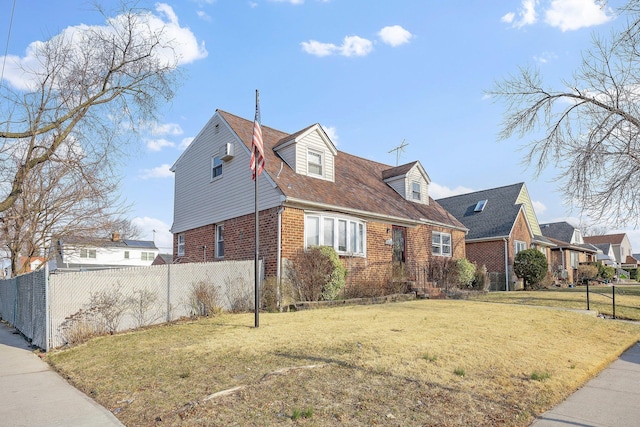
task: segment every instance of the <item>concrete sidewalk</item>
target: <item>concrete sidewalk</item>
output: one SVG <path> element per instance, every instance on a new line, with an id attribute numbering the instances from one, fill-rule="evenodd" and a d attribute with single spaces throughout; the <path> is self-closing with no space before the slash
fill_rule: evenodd
<path id="1" fill-rule="evenodd" d="M 574 393 L 562 403 L 541 415 L 532 425 L 536 427 L 557 427 L 561 426 L 596 427 L 635 427 L 640 425 L 640 342 L 635 345 L 624 353 L 596 377 Z"/>
<path id="2" fill-rule="evenodd" d="M 71 427 L 100 426 L 123 426 L 113 414 L 70 385 L 44 362 L 35 355 L 21 335 L 14 333 L 14 329 L 0 322 L 0 425 L 9 427 L 26 426 L 67 426 Z"/>

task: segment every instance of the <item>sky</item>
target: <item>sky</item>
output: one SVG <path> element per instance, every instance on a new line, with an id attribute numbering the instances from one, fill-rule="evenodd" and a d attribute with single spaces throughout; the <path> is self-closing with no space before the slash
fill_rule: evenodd
<path id="1" fill-rule="evenodd" d="M 141 229 L 141 239 L 154 239 L 161 252 L 171 253 L 174 182 L 170 168 L 218 108 L 251 120 L 255 110 L 255 90 L 259 89 L 262 124 L 291 134 L 317 122 L 323 125 L 339 150 L 393 166 L 419 160 L 431 178 L 430 197 L 436 198 L 525 182 L 540 223 L 568 220 L 575 225 L 584 220 L 578 211 L 564 205 L 553 168 L 537 176 L 534 169 L 522 163 L 524 145 L 532 136 L 499 141 L 498 136 L 505 107 L 487 95 L 496 82 L 514 74 L 523 66 L 537 66 L 548 84 L 561 89 L 562 78 L 569 78 L 580 63 L 581 51 L 588 48 L 594 33 L 606 35 L 625 19 L 615 14 L 624 1 L 570 0 L 453 0 L 449 1 L 393 0 L 191 0 L 152 2 L 142 0 L 136 4 L 152 10 L 154 22 L 166 24 L 179 44 L 184 79 L 171 103 L 162 106 L 160 120 L 141 134 L 119 166 L 122 177 L 121 195 L 132 207 L 128 217 Z M 93 11 L 91 3 L 77 0 L 0 1 L 0 46 L 7 54 L 2 83 L 18 87 L 21 82 L 15 63 L 29 63 L 31 44 L 81 25 L 104 25 L 104 18 Z M 607 232 L 627 232 L 635 252 L 640 252 L 640 231 L 624 227 Z M 393 148 L 406 144 L 398 159 Z"/>

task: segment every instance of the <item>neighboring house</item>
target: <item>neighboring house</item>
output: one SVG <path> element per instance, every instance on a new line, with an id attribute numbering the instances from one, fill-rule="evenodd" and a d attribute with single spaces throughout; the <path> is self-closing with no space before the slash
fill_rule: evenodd
<path id="1" fill-rule="evenodd" d="M 280 278 L 283 274 L 283 260 L 294 260 L 298 252 L 315 245 L 333 246 L 354 279 L 380 280 L 395 265 L 423 267 L 433 261 L 465 257 L 464 238 L 466 228 L 429 196 L 430 178 L 419 162 L 393 167 L 339 151 L 320 125 L 314 124 L 292 134 L 262 126 L 266 168 L 259 178 L 259 255 L 265 264 L 265 276 Z M 174 262 L 192 262 L 253 259 L 255 252 L 255 186 L 249 166 L 253 121 L 218 110 L 171 168 L 175 175 L 174 220 L 171 231 L 174 235 Z"/>
<path id="2" fill-rule="evenodd" d="M 613 245 L 609 243 L 604 243 L 600 244 L 591 244 L 598 249 L 597 260 L 603 263 L 604 265 L 609 266 L 616 267 L 617 263 L 616 262 L 615 255 L 613 249 Z"/>
<path id="3" fill-rule="evenodd" d="M 55 248 L 56 252 L 50 264 L 50 270 L 56 270 L 63 271 L 68 269 L 79 270 L 94 270 L 140 266 L 151 266 L 159 251 L 153 241 L 148 241 L 124 239 L 120 239 L 118 233 L 113 233 L 110 239 L 90 239 L 75 237 L 69 237 L 57 240 Z"/>
<path id="4" fill-rule="evenodd" d="M 154 260 L 152 264 L 153 265 L 161 265 L 172 264 L 173 262 L 173 255 L 171 254 L 158 254 Z"/>
<path id="5" fill-rule="evenodd" d="M 491 283 L 491 290 L 513 290 L 521 287 L 522 283 L 513 273 L 513 262 L 516 254 L 523 249 L 537 248 L 549 258 L 549 248 L 555 245 L 542 235 L 528 192 L 524 183 L 515 184 L 436 200 L 470 230 L 465 238 L 467 259 L 487 268 Z"/>
<path id="6" fill-rule="evenodd" d="M 19 272 L 28 273 L 34 271 L 40 267 L 45 261 L 45 257 L 35 257 L 27 258 L 29 257 L 20 256 L 18 261 L 19 267 Z M 21 274 L 23 273 L 18 273 Z"/>
<path id="7" fill-rule="evenodd" d="M 621 233 L 617 234 L 611 234 L 592 236 L 585 236 L 583 241 L 594 245 L 607 244 L 611 245 L 617 266 L 620 267 L 631 264 L 635 266 L 637 265 L 637 261 L 632 254 L 632 247 L 629 239 L 626 233 Z"/>
<path id="8" fill-rule="evenodd" d="M 593 245 L 585 243 L 580 230 L 567 222 L 558 222 L 552 223 L 540 224 L 541 233 L 557 246 L 551 248 L 551 255 L 549 259 L 551 270 L 558 279 L 564 279 L 571 283 L 575 283 L 578 278 L 577 274 L 577 270 L 580 263 L 593 262 L 597 261 L 598 248 Z"/>

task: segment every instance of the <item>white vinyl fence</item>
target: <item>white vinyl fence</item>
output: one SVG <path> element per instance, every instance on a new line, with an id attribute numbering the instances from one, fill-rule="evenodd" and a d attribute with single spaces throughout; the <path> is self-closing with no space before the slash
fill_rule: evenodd
<path id="1" fill-rule="evenodd" d="M 44 269 L 29 274 L 6 280 L 0 280 L 0 318 L 10 323 L 37 347 L 47 350 L 61 346 L 69 341 L 69 326 L 74 320 L 91 318 L 101 320 L 103 329 L 121 331 L 170 321 L 202 312 L 202 301 L 194 298 L 197 286 L 215 290 L 216 305 L 227 310 L 254 310 L 254 261 L 226 261 L 212 263 L 194 263 L 56 274 L 50 274 Z"/>

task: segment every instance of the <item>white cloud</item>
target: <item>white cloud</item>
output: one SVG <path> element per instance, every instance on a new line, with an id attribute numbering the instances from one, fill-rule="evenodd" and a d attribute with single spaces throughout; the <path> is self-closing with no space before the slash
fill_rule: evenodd
<path id="1" fill-rule="evenodd" d="M 187 138 L 183 138 L 181 142 L 178 146 L 179 149 L 184 150 L 188 147 L 195 138 L 196 137 L 185 137 Z"/>
<path id="2" fill-rule="evenodd" d="M 304 0 L 270 0 L 270 1 L 274 2 L 283 3 L 281 2 L 289 3 L 295 5 L 303 4 L 304 2 Z"/>
<path id="3" fill-rule="evenodd" d="M 171 46 L 157 51 L 157 59 L 162 62 L 172 64 L 177 60 L 177 64 L 186 64 L 204 58 L 208 55 L 203 42 L 199 42 L 189 28 L 180 26 L 177 16 L 169 5 L 160 2 L 156 6 L 157 15 L 152 12 L 140 12 L 137 17 L 140 24 L 137 28 L 136 38 L 148 38 L 149 32 L 162 33 L 160 44 Z M 4 78 L 14 87 L 19 90 L 29 90 L 37 86 L 35 80 L 42 71 L 45 61 L 42 52 L 47 42 L 33 41 L 26 47 L 24 56 L 7 55 L 5 67 Z M 127 20 L 125 16 L 120 15 L 108 19 L 108 25 L 98 26 L 89 26 L 82 24 L 65 28 L 61 33 L 53 37 L 54 42 L 62 42 L 71 48 L 81 49 L 80 44 L 89 32 L 100 33 L 107 37 L 114 32 L 113 28 L 124 28 Z M 85 52 L 76 52 L 80 57 Z M 5 59 L 0 56 L 0 62 Z"/>
<path id="4" fill-rule="evenodd" d="M 149 126 L 151 135 L 182 135 L 183 131 L 180 125 L 175 123 L 166 123 L 162 124 L 154 123 Z"/>
<path id="5" fill-rule="evenodd" d="M 517 20 L 515 12 L 510 12 L 504 15 L 501 19 L 501 21 L 511 24 L 514 28 L 521 28 L 526 25 L 534 24 L 537 20 L 537 14 L 535 9 L 537 4 L 538 4 L 538 0 L 522 0 L 521 8 L 517 11 Z"/>
<path id="6" fill-rule="evenodd" d="M 440 185 L 432 181 L 429 186 L 429 196 L 436 200 L 442 198 L 454 196 L 456 195 L 469 193 L 475 191 L 469 188 L 461 186 L 451 189 L 445 186 Z"/>
<path id="7" fill-rule="evenodd" d="M 356 56 L 367 56 L 373 49 L 373 44 L 370 40 L 362 38 L 358 36 L 346 36 L 341 46 L 337 46 L 330 43 L 324 43 L 313 40 L 301 43 L 304 51 L 315 56 L 322 57 L 337 54 L 347 57 Z"/>
<path id="8" fill-rule="evenodd" d="M 145 139 L 145 143 L 148 150 L 153 151 L 161 151 L 163 148 L 168 147 L 174 147 L 175 145 L 174 143 L 165 139 L 159 138 L 161 139 Z"/>
<path id="9" fill-rule="evenodd" d="M 337 146 L 338 144 L 339 139 L 336 128 L 332 126 L 322 126 L 323 129 L 328 136 L 334 144 L 335 145 Z"/>
<path id="10" fill-rule="evenodd" d="M 328 43 L 323 43 L 313 40 L 309 40 L 311 41 L 301 43 L 302 47 L 305 52 L 315 56 L 322 57 L 331 55 L 340 49 L 336 45 Z"/>
<path id="11" fill-rule="evenodd" d="M 146 217 L 136 217 L 131 220 L 132 224 L 140 230 L 141 234 L 141 239 L 149 240 L 153 240 L 160 251 L 160 253 L 173 253 L 173 236 L 170 231 L 170 226 L 163 221 L 162 220 L 144 216 Z"/>
<path id="12" fill-rule="evenodd" d="M 547 209 L 546 205 L 543 202 L 539 201 L 532 201 L 532 205 L 535 213 L 537 214 L 535 215 L 540 215 L 544 213 Z"/>
<path id="13" fill-rule="evenodd" d="M 145 179 L 160 178 L 164 178 L 173 177 L 173 172 L 170 171 L 171 166 L 167 164 L 162 165 L 151 169 L 146 169 L 142 170 L 142 175 L 141 173 L 140 178 Z"/>
<path id="14" fill-rule="evenodd" d="M 576 30 L 580 28 L 603 24 L 609 21 L 613 18 L 613 9 L 603 6 L 599 0 L 553 0 L 549 8 L 545 13 L 545 22 L 551 26 L 560 28 L 563 31 Z"/>
<path id="15" fill-rule="evenodd" d="M 209 15 L 205 12 L 201 10 L 200 10 L 196 12 L 198 17 L 203 20 L 209 22 L 213 21 L 212 20 L 211 16 Z"/>
<path id="16" fill-rule="evenodd" d="M 378 33 L 378 35 L 384 43 L 394 47 L 404 44 L 409 42 L 412 37 L 415 37 L 411 33 L 398 24 L 393 26 L 387 26 L 381 29 Z"/>
<path id="17" fill-rule="evenodd" d="M 250 0 L 249 5 L 252 8 L 256 8 L 258 5 L 258 3 L 256 2 L 251 1 Z"/>
<path id="18" fill-rule="evenodd" d="M 510 24 L 514 21 L 515 17 L 515 13 L 511 12 L 510 12 L 501 17 L 501 21 L 506 23 Z"/>
<path id="19" fill-rule="evenodd" d="M 542 54 L 538 56 L 534 56 L 534 60 L 539 63 L 544 64 L 552 60 L 557 59 L 557 55 L 555 53 L 549 52 L 543 52 Z"/>

